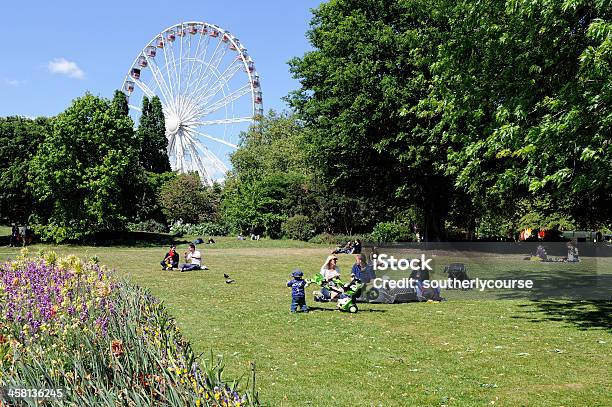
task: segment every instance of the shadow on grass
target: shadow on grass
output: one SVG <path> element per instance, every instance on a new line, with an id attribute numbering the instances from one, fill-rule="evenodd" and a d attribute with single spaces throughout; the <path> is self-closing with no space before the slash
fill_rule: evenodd
<path id="1" fill-rule="evenodd" d="M 326 308 L 314 306 L 309 306 L 308 309 L 310 313 L 312 311 L 316 312 L 320 311 L 324 311 L 341 312 L 336 308 Z M 383 313 L 387 311 L 385 310 L 371 309 L 362 309 L 360 308 L 357 313 L 367 313 L 378 312 Z"/>
<path id="2" fill-rule="evenodd" d="M 492 289 L 479 294 L 478 298 L 487 299 L 516 300 L 550 301 L 563 300 L 579 303 L 583 301 L 590 302 L 609 302 L 612 298 L 612 274 L 602 274 L 595 270 L 586 269 L 579 271 L 565 270 L 530 273 L 522 271 L 506 271 L 504 277 L 497 276 L 488 278 L 499 280 L 532 280 L 533 286 L 529 289 Z"/>
<path id="3" fill-rule="evenodd" d="M 66 244 L 81 246 L 114 247 L 153 247 L 168 246 L 173 243 L 177 245 L 190 243 L 189 240 L 168 234 L 147 232 L 129 232 L 102 232 L 86 238 L 81 241 L 67 241 Z M 8 246 L 10 242 L 10 236 L 0 236 L 0 246 Z M 36 238 L 33 243 L 41 243 Z"/>
<path id="4" fill-rule="evenodd" d="M 595 300 L 585 301 L 571 301 L 546 300 L 542 301 L 533 301 L 532 303 L 520 305 L 522 307 L 536 308 L 525 311 L 533 316 L 529 320 L 536 323 L 550 321 L 555 321 L 566 322 L 576 325 L 580 330 L 601 329 L 612 333 L 612 301 L 599 301 Z M 520 315 L 513 318 L 525 318 Z"/>
<path id="5" fill-rule="evenodd" d="M 190 242 L 184 239 L 176 240 L 176 237 L 168 234 L 147 232 L 101 232 L 89 238 L 84 239 L 83 242 L 78 242 L 77 244 L 96 246 L 118 246 L 141 247 L 150 247 L 167 246 L 171 244 L 182 244 Z"/>

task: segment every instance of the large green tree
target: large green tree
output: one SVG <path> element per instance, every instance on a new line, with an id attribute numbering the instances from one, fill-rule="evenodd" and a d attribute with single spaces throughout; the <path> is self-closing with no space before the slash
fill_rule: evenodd
<path id="1" fill-rule="evenodd" d="M 276 237 L 280 234 L 282 222 L 292 215 L 300 214 L 312 217 L 318 212 L 312 186 L 314 182 L 312 167 L 306 160 L 306 151 L 307 145 L 304 141 L 307 136 L 302 123 L 290 114 L 280 114 L 270 111 L 250 131 L 243 133 L 239 148 L 231 157 L 233 168 L 226 181 L 223 193 L 222 210 L 226 221 L 237 229 L 244 230 L 264 231 L 270 236 Z"/>
<path id="2" fill-rule="evenodd" d="M 211 186 L 204 186 L 197 172 L 193 172 L 188 174 L 178 174 L 160 187 L 160 193 L 159 200 L 162 211 L 170 223 L 171 222 L 181 221 L 185 223 L 194 224 L 210 221 L 216 221 L 218 217 L 218 212 L 221 196 L 219 185 L 215 184 Z"/>
<path id="3" fill-rule="evenodd" d="M 479 218 L 506 216 L 515 226 L 532 210 L 542 219 L 574 219 L 582 226 L 597 226 L 610 222 L 612 165 L 610 133 L 610 41 L 610 8 L 608 2 L 583 0 L 424 1 L 416 0 L 332 0 L 319 6 L 314 12 L 308 37 L 314 49 L 289 63 L 301 87 L 288 98 L 311 131 L 313 148 L 308 150 L 311 158 L 320 164 L 322 177 L 340 194 L 351 198 L 355 185 L 363 187 L 358 197 L 378 196 L 371 209 L 385 217 L 384 207 L 395 208 L 416 204 L 425 219 L 422 226 L 428 239 L 439 238 L 448 220 L 473 230 Z"/>
<path id="4" fill-rule="evenodd" d="M 133 123 L 125 109 L 125 96 L 118 92 L 111 101 L 88 94 L 74 100 L 70 107 L 53 119 L 53 129 L 43 142 L 29 165 L 30 173 L 29 185 L 35 198 L 49 207 L 49 212 L 41 215 L 39 232 L 43 238 L 59 241 L 82 238 L 102 230 L 122 229 L 133 208 L 133 196 L 131 192 L 136 182 L 138 163 L 137 141 L 133 129 Z"/>
<path id="5" fill-rule="evenodd" d="M 143 168 L 147 171 L 157 173 L 163 173 L 171 170 L 169 159 L 167 151 L 168 143 L 165 133 L 165 120 L 161 102 L 159 97 L 155 96 L 149 100 L 145 95 L 142 104 L 142 113 L 139 120 L 139 124 L 137 134 L 140 141 L 140 162 Z"/>
<path id="6" fill-rule="evenodd" d="M 452 181 L 443 171 L 445 149 L 429 139 L 428 119 L 420 117 L 409 118 L 402 114 L 406 105 L 418 104 L 428 87 L 425 71 L 428 61 L 425 56 L 438 40 L 431 14 L 432 8 L 426 2 L 381 0 L 373 1 L 336 1 L 321 4 L 315 11 L 308 36 L 314 50 L 289 62 L 295 77 L 300 80 L 301 87 L 289 97 L 289 101 L 312 131 L 310 154 L 312 160 L 318 163 L 324 184 L 332 186 L 335 194 L 354 201 L 365 201 L 368 212 L 374 219 L 384 220 L 398 212 L 398 208 L 417 205 L 425 216 L 423 229 L 431 239 L 438 238 L 443 232 L 444 218 L 453 192 Z M 432 22 L 431 29 L 420 30 Z"/>
<path id="7" fill-rule="evenodd" d="M 25 223 L 34 210 L 34 199 L 27 181 L 28 177 L 30 160 L 35 155 L 39 145 L 45 138 L 50 129 L 50 119 L 42 117 L 34 119 L 30 119 L 22 117 L 0 118 L 0 222 L 9 222 Z"/>
<path id="8" fill-rule="evenodd" d="M 457 185 L 467 191 L 484 212 L 496 211 L 523 217 L 527 214 L 542 218 L 574 218 L 581 227 L 598 227 L 612 220 L 612 170 L 611 121 L 612 73 L 610 67 L 612 30 L 610 23 L 612 12 L 609 2 L 580 0 L 564 1 L 530 1 L 515 0 L 486 2 L 466 1 L 443 4 L 442 13 L 445 30 L 431 60 L 431 87 L 420 103 L 406 107 L 406 115 L 429 117 L 433 124 L 432 136 L 448 146 L 446 173 L 455 176 Z M 518 203 L 526 197 L 533 203 L 523 206 L 523 212 Z"/>

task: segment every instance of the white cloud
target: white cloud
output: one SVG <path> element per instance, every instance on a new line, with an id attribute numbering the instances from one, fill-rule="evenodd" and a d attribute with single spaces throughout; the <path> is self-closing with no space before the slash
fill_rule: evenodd
<path id="1" fill-rule="evenodd" d="M 56 58 L 48 63 L 48 68 L 51 73 L 57 74 L 61 74 L 69 76 L 73 78 L 80 79 L 84 79 L 85 75 L 75 62 L 67 60 L 63 58 Z"/>
<path id="2" fill-rule="evenodd" d="M 4 84 L 10 86 L 14 87 L 18 87 L 27 83 L 28 82 L 24 80 L 12 79 L 4 78 Z"/>

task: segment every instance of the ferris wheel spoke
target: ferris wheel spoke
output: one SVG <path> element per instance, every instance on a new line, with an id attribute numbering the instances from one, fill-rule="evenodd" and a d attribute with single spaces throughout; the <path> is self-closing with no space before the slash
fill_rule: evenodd
<path id="1" fill-rule="evenodd" d="M 183 35 L 179 35 L 180 41 L 179 63 L 179 74 L 180 72 L 178 79 L 178 93 L 180 96 L 181 92 L 181 83 L 182 71 L 183 51 L 183 40 L 185 37 L 186 32 L 184 31 L 185 29 L 183 25 L 181 25 L 180 29 Z"/>
<path id="2" fill-rule="evenodd" d="M 236 117 L 234 118 L 230 118 L 215 120 L 198 121 L 198 120 L 189 121 L 184 124 L 188 125 L 206 126 L 211 125 L 227 124 L 242 123 L 246 123 L 254 121 L 252 117 Z"/>
<path id="3" fill-rule="evenodd" d="M 128 107 L 135 110 L 139 112 L 142 112 L 142 109 L 139 107 L 132 105 L 128 104 Z"/>
<path id="4" fill-rule="evenodd" d="M 202 110 L 198 106 L 206 106 L 206 104 L 210 99 L 215 97 L 226 85 L 227 87 L 227 82 L 234 76 L 235 72 L 231 72 L 224 80 L 219 79 L 215 86 L 210 88 L 205 92 L 197 90 L 192 93 L 198 95 L 194 100 L 197 104 L 192 106 L 191 108 L 187 113 L 189 117 L 199 114 L 197 113 Z M 236 69 L 236 71 L 240 69 L 239 65 Z"/>
<path id="5" fill-rule="evenodd" d="M 192 161 L 202 163 L 202 162 L 197 151 L 197 145 L 199 144 L 197 140 L 193 135 L 191 130 L 186 128 L 184 132 L 184 136 L 186 143 L 186 148 L 190 150 L 190 154 L 192 158 Z"/>
<path id="6" fill-rule="evenodd" d="M 176 134 L 175 136 L 174 134 L 169 137 L 168 138 L 168 142 L 167 151 L 169 155 L 170 156 L 171 156 L 175 153 L 174 152 L 176 141 Z"/>
<path id="7" fill-rule="evenodd" d="M 191 63 L 189 67 L 189 74 L 187 78 L 186 85 L 186 89 L 189 89 L 189 86 L 191 82 L 191 78 L 193 73 L 193 68 L 197 59 L 191 57 L 191 36 L 190 38 L 189 57 L 191 61 Z M 195 55 L 198 55 L 199 50 L 201 43 L 202 35 L 198 35 L 197 46 L 196 45 Z"/>
<path id="8" fill-rule="evenodd" d="M 215 155 L 207 148 L 204 148 L 202 151 L 216 168 L 220 170 L 220 172 L 224 174 L 227 173 L 228 169 L 226 165 Z"/>
<path id="9" fill-rule="evenodd" d="M 216 68 L 227 52 L 227 48 L 221 45 L 223 42 L 219 40 L 215 49 L 210 59 L 211 63 L 201 65 L 205 65 L 200 75 L 199 81 L 196 85 L 196 89 L 201 87 L 200 84 L 203 83 L 207 86 L 214 75 Z"/>
<path id="10" fill-rule="evenodd" d="M 180 111 L 182 103 L 181 102 L 179 85 L 180 87 L 180 76 L 177 69 L 176 64 L 176 57 L 174 51 L 174 46 L 175 42 L 170 42 L 170 46 L 168 48 L 170 52 L 169 56 L 170 58 L 170 66 L 168 69 L 169 76 L 171 74 L 170 71 L 173 71 L 173 77 L 172 81 L 175 83 L 174 89 L 175 109 L 177 112 Z"/>
<path id="11" fill-rule="evenodd" d="M 233 148 L 237 148 L 237 145 L 234 144 L 220 138 L 211 135 L 200 131 L 195 129 L 195 128 L 190 126 L 189 131 L 193 133 L 214 141 L 225 145 Z"/>
<path id="12" fill-rule="evenodd" d="M 212 74 L 212 72 L 209 74 L 208 72 L 211 64 L 205 64 L 203 59 L 200 64 L 200 68 L 197 75 L 197 79 L 194 85 L 194 88 L 197 89 L 199 88 L 201 83 L 204 81 L 204 83 L 208 83 L 208 76 Z M 216 58 L 217 53 L 220 48 L 221 41 L 218 41 L 214 51 L 213 52 L 211 58 L 212 59 Z"/>
<path id="13" fill-rule="evenodd" d="M 179 81 L 179 74 L 176 65 L 176 58 L 174 50 L 175 41 L 167 41 L 168 46 L 164 47 L 164 52 L 168 51 L 168 63 L 166 67 L 169 82 L 172 84 L 172 93 L 174 101 L 176 111 L 180 110 L 180 100 L 178 96 L 180 95 L 180 91 L 178 87 Z"/>
<path id="14" fill-rule="evenodd" d="M 185 159 L 185 150 L 186 152 L 185 139 L 184 141 L 185 136 L 183 132 L 179 131 L 176 136 L 178 141 L 175 145 L 175 150 L 177 166 L 177 170 L 182 173 L 187 166 Z"/>
<path id="15" fill-rule="evenodd" d="M 227 67 L 225 71 L 218 76 L 218 80 L 215 85 L 207 89 L 197 89 L 192 93 L 198 95 L 197 100 L 204 103 L 212 97 L 216 95 L 223 87 L 227 85 L 229 81 L 233 78 L 238 71 L 240 71 L 241 65 L 233 63 Z"/>
<path id="16" fill-rule="evenodd" d="M 193 113 L 191 117 L 194 118 L 202 118 L 220 109 L 247 94 L 251 92 L 251 87 L 250 82 L 241 87 L 226 95 L 222 98 L 208 104 L 202 103 L 196 109 Z"/>
<path id="17" fill-rule="evenodd" d="M 174 69 L 174 73 L 176 84 L 177 82 L 176 95 L 180 94 L 179 90 L 178 85 L 180 83 L 179 76 L 176 65 L 176 57 L 174 51 L 174 45 L 176 40 L 170 42 L 170 46 L 169 48 L 171 52 L 171 60 L 172 66 Z"/>
<path id="18" fill-rule="evenodd" d="M 160 71 L 154 58 L 149 57 L 144 53 L 151 71 L 153 77 L 161 94 L 163 100 L 163 104 L 168 106 L 173 103 L 172 99 L 167 91 L 169 91 L 168 87 L 163 76 Z"/>
<path id="19" fill-rule="evenodd" d="M 228 170 L 227 166 L 212 153 L 209 149 L 205 148 L 205 149 L 201 150 L 215 168 L 216 167 L 222 174 L 227 174 Z"/>
<path id="20" fill-rule="evenodd" d="M 214 77 L 219 77 L 218 72 L 219 72 L 218 68 L 220 63 L 223 59 L 228 49 L 224 46 L 221 54 L 213 61 L 209 65 L 206 70 L 207 74 L 202 77 L 206 79 L 203 86 L 199 87 L 199 89 L 207 89 Z M 233 65 L 233 61 L 231 65 L 229 66 Z M 222 41 L 219 42 L 222 43 Z"/>
<path id="21" fill-rule="evenodd" d="M 205 38 L 204 42 L 204 46 L 201 52 L 197 49 L 194 58 L 194 64 L 199 61 L 197 68 L 197 72 L 195 69 L 192 76 L 194 81 L 199 79 L 201 73 L 203 68 L 205 59 L 208 53 L 211 41 L 211 37 L 206 35 L 207 34 L 202 34 Z M 193 81 L 189 80 L 188 86 L 191 87 Z"/>
<path id="22" fill-rule="evenodd" d="M 202 52 L 202 56 L 197 52 L 195 56 L 195 61 L 199 63 L 198 69 L 196 74 L 194 80 L 198 82 L 201 78 L 203 70 L 205 66 L 204 62 L 208 52 L 211 40 L 211 37 L 205 34 L 201 34 L 206 37 L 205 46 Z M 215 54 L 219 46 L 218 42 L 214 52 L 213 50 L 213 55 Z M 191 88 L 191 80 L 189 84 Z"/>
<path id="23" fill-rule="evenodd" d="M 153 74 L 159 84 L 160 90 L 164 97 L 165 102 L 164 105 L 174 110 L 175 108 L 174 103 L 174 99 L 172 96 L 172 90 L 170 85 L 166 81 L 166 79 L 162 71 L 157 63 L 154 59 L 151 59 L 150 67 Z"/>
<path id="24" fill-rule="evenodd" d="M 200 106 L 205 106 L 214 104 L 214 100 L 220 92 L 226 88 L 229 90 L 229 85 L 225 82 L 220 80 L 213 88 L 208 89 L 206 93 L 202 93 L 196 100 Z M 248 93 L 250 90 L 250 84 L 242 86 L 245 88 L 245 92 L 241 94 L 238 98 L 244 94 Z M 230 103 L 236 99 L 231 99 L 226 103 Z"/>
<path id="25" fill-rule="evenodd" d="M 169 42 L 164 36 L 163 38 L 163 32 L 161 35 L 164 46 L 162 49 L 164 54 L 164 59 L 165 63 L 164 67 L 166 72 L 165 75 L 168 79 L 168 82 L 172 85 L 173 81 L 170 71 L 170 63 L 168 59 L 167 47 Z M 171 86 L 169 86 L 169 91 L 170 99 L 173 99 L 174 93 L 174 88 Z M 160 76 L 164 77 L 164 73 Z"/>
<path id="26" fill-rule="evenodd" d="M 252 91 L 251 90 L 250 84 L 247 84 L 227 95 L 215 102 L 211 104 L 204 106 L 199 112 L 201 117 L 212 113 L 220 109 Z"/>
<path id="27" fill-rule="evenodd" d="M 195 140 L 191 139 L 188 145 L 188 149 L 189 149 L 192 160 L 191 160 L 194 166 L 202 179 L 208 184 L 212 183 L 213 180 L 200 156 L 197 145 Z"/>
<path id="28" fill-rule="evenodd" d="M 156 95 L 155 94 L 145 83 L 140 80 L 134 80 L 135 84 L 144 92 L 147 97 L 152 98 Z"/>
<path id="29" fill-rule="evenodd" d="M 194 147 L 195 147 L 204 153 L 212 164 L 218 168 L 222 173 L 226 173 L 228 170 L 227 166 L 215 155 L 211 152 L 209 148 L 204 145 L 191 135 L 191 131 L 188 131 L 188 138 Z"/>

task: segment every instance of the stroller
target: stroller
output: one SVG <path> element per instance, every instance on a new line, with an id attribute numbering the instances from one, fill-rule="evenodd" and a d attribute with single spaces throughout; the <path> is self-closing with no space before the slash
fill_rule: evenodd
<path id="1" fill-rule="evenodd" d="M 325 281 L 323 277 L 318 273 L 310 282 L 321 286 L 321 290 L 314 293 L 314 301 L 319 302 L 329 302 L 337 299 L 337 308 L 342 311 L 347 311 L 351 313 L 356 313 L 358 310 L 355 299 L 361 295 L 361 291 L 364 286 L 362 282 L 353 275 L 351 280 L 349 283 L 345 283 L 337 278 L 330 281 Z M 334 292 L 338 294 L 335 298 L 331 299 L 331 293 Z"/>
<path id="2" fill-rule="evenodd" d="M 450 280 L 456 280 L 460 281 L 471 280 L 467 273 L 467 266 L 462 263 L 452 263 L 447 266 L 445 266 L 444 270 Z"/>

